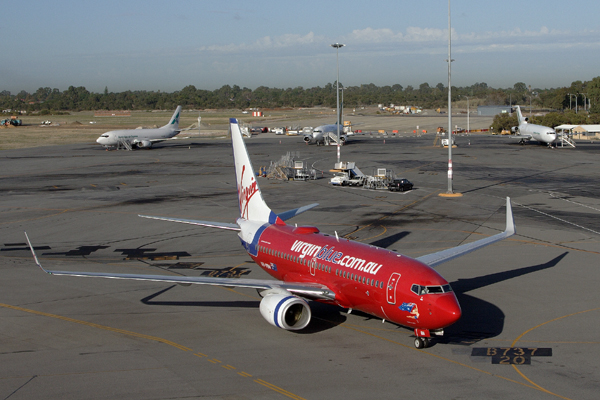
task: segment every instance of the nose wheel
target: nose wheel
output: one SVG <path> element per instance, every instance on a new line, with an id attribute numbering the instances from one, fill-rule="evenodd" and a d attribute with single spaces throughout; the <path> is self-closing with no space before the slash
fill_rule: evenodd
<path id="1" fill-rule="evenodd" d="M 414 342 L 415 348 L 420 349 L 421 349 L 429 347 L 430 343 L 429 338 L 423 337 L 416 337 L 414 340 Z"/>

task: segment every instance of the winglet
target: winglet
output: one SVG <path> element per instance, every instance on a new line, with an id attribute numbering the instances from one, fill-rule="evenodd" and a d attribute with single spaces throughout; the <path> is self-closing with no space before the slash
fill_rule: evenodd
<path id="1" fill-rule="evenodd" d="M 26 232 L 24 232 L 27 242 L 35 262 L 38 267 L 44 272 L 51 274 L 48 270 L 44 269 L 40 262 L 39 261 L 35 252 L 34 249 L 33 245 L 32 245 L 28 236 Z"/>
<path id="2" fill-rule="evenodd" d="M 432 267 L 434 267 L 448 261 L 502 240 L 507 238 L 515 234 L 516 230 L 513 218 L 512 209 L 509 196 L 507 197 L 506 210 L 506 227 L 504 231 L 495 235 L 482 239 L 444 250 L 434 253 L 421 256 L 416 259 Z"/>
<path id="3" fill-rule="evenodd" d="M 514 235 L 516 233 L 516 229 L 513 218 L 512 208 L 510 200 L 510 197 L 506 197 L 506 225 L 505 232 L 508 236 L 506 237 Z"/>

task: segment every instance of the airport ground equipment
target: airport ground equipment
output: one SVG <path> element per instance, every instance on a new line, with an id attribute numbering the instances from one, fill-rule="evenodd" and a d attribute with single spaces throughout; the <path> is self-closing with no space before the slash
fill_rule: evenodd
<path id="1" fill-rule="evenodd" d="M 362 172 L 356 165 L 355 162 L 340 162 L 335 164 L 334 172 L 335 176 L 331 178 L 330 183 L 334 185 L 345 186 L 363 186 L 366 179 L 366 177 Z"/>
<path id="2" fill-rule="evenodd" d="M 363 187 L 366 189 L 376 190 L 383 189 L 387 189 L 389 182 L 393 181 L 394 177 L 394 174 L 392 170 L 384 168 L 377 168 L 372 176 L 367 176 Z"/>
<path id="3" fill-rule="evenodd" d="M 317 171 L 313 168 L 308 168 L 305 162 L 297 159 L 300 157 L 299 152 L 287 152 L 279 161 L 275 162 L 272 161 L 266 172 L 266 176 L 268 179 L 289 180 L 300 180 L 304 181 L 309 180 L 313 180 L 317 178 Z"/>
<path id="4" fill-rule="evenodd" d="M 131 144 L 128 140 L 120 138 L 119 140 L 118 138 L 117 150 L 121 150 L 132 151 L 132 149 L 133 149 Z"/>
<path id="5" fill-rule="evenodd" d="M 567 148 L 569 146 L 575 148 L 576 146 L 575 142 L 567 133 L 563 132 L 557 134 L 556 148 L 557 146 L 558 148 L 560 143 L 560 147 L 565 147 L 566 144 Z"/>

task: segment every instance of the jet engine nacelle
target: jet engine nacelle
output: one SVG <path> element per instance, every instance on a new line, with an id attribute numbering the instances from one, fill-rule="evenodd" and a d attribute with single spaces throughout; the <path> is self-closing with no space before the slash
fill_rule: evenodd
<path id="1" fill-rule="evenodd" d="M 310 143 L 312 141 L 312 137 L 310 136 L 304 136 L 303 140 L 308 143 Z"/>
<path id="2" fill-rule="evenodd" d="M 152 146 L 152 142 L 148 140 L 140 140 L 142 141 L 138 141 L 134 144 L 139 148 L 151 148 Z"/>
<path id="3" fill-rule="evenodd" d="M 261 300 L 259 308 L 262 316 L 272 325 L 286 330 L 299 330 L 304 328 L 309 324 L 311 317 L 311 312 L 308 303 L 303 299 L 293 295 L 288 291 L 281 289 L 270 289 L 260 294 L 265 297 Z"/>

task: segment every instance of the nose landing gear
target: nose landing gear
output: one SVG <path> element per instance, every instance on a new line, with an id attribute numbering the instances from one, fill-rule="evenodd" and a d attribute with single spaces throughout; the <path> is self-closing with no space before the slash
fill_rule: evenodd
<path id="1" fill-rule="evenodd" d="M 429 329 L 421 329 L 415 328 L 414 333 L 416 337 L 414 341 L 415 348 L 419 349 L 423 349 L 424 348 L 429 347 L 431 334 Z"/>
<path id="2" fill-rule="evenodd" d="M 426 348 L 429 347 L 430 343 L 430 342 L 429 338 L 423 337 L 416 337 L 414 340 L 414 342 L 415 348 L 420 349 Z"/>

